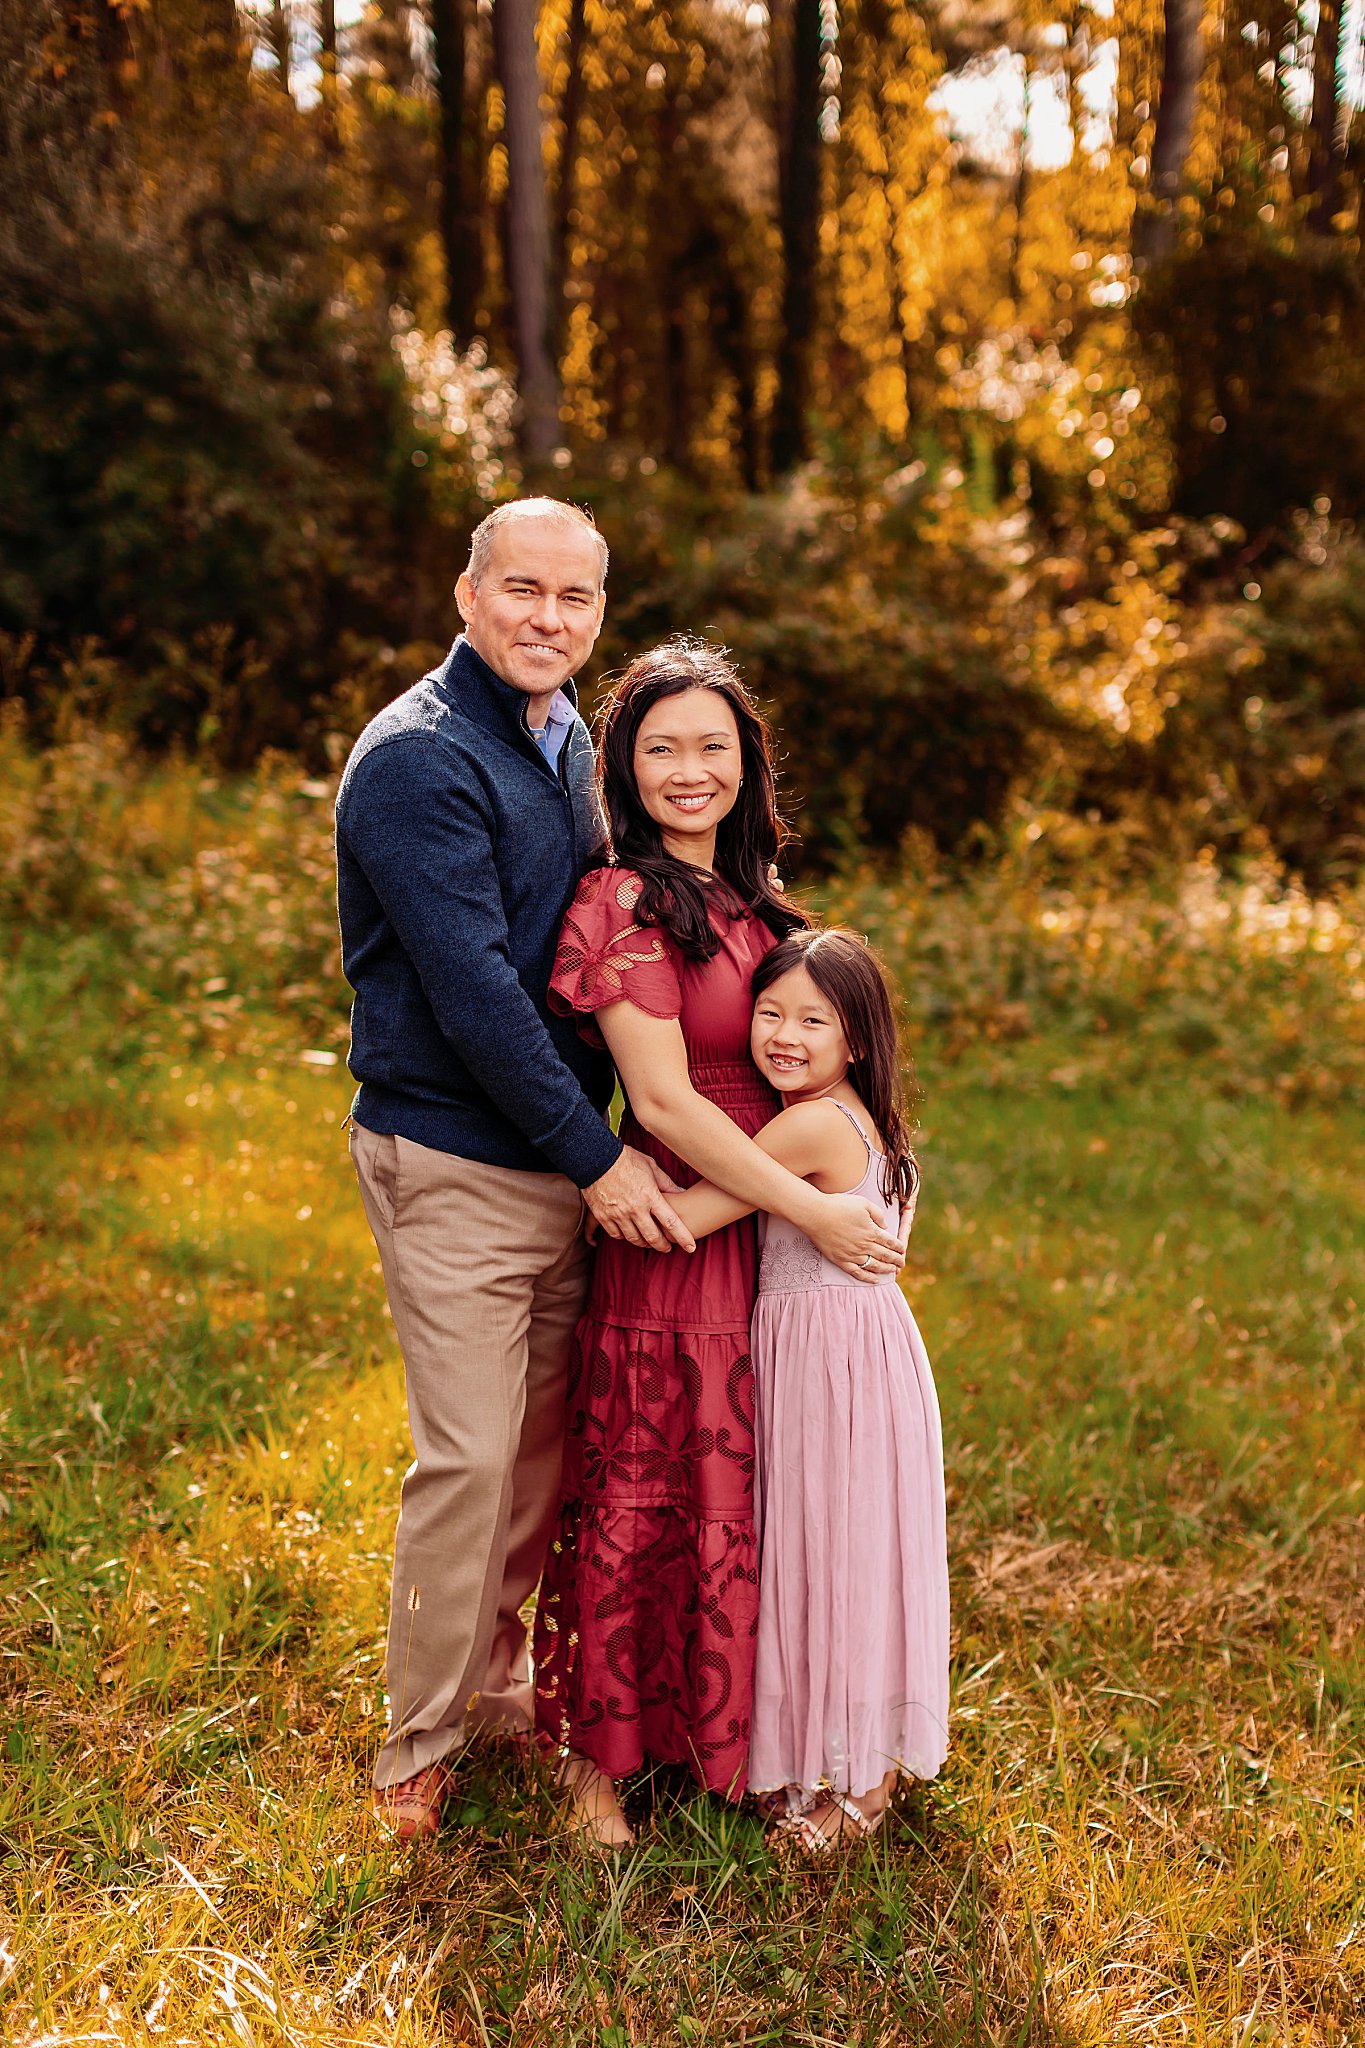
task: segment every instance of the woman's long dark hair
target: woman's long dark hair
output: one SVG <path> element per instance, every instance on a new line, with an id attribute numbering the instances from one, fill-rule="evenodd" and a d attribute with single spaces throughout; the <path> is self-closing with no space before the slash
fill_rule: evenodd
<path id="1" fill-rule="evenodd" d="M 707 881 L 697 868 L 666 853 L 659 824 L 648 814 L 640 797 L 634 763 L 637 735 L 645 716 L 660 700 L 698 689 L 711 690 L 729 704 L 739 732 L 742 780 L 735 804 L 716 829 L 715 872 L 744 909 L 753 913 L 780 939 L 805 927 L 807 919 L 775 891 L 767 873 L 787 835 L 776 810 L 774 775 L 765 725 L 724 652 L 699 639 L 678 635 L 631 662 L 607 698 L 599 726 L 599 781 L 610 834 L 610 859 L 641 874 L 643 885 L 636 912 L 639 921 L 666 929 L 685 956 L 700 962 L 713 957 L 720 943 L 708 914 Z"/>
<path id="2" fill-rule="evenodd" d="M 886 1199 L 907 1207 L 918 1188 L 920 1175 L 911 1147 L 902 1080 L 899 1042 L 892 999 L 877 959 L 860 936 L 843 928 L 807 929 L 787 938 L 764 957 L 752 975 L 751 986 L 755 999 L 785 973 L 802 967 L 835 1010 L 852 1054 L 849 1080 L 866 1107 L 882 1142 L 885 1159 L 881 1183 Z"/>

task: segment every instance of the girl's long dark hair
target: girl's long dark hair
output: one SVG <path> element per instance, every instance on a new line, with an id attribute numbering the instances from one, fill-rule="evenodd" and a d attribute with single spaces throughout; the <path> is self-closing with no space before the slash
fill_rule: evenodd
<path id="1" fill-rule="evenodd" d="M 791 935 L 765 956 L 752 975 L 751 988 L 755 998 L 787 972 L 802 967 L 837 1013 L 852 1056 L 848 1078 L 868 1111 L 883 1144 L 885 1160 L 881 1183 L 886 1199 L 907 1207 L 918 1189 L 920 1174 L 911 1147 L 902 1080 L 898 1036 L 891 996 L 876 957 L 857 934 L 842 928 L 807 929 Z"/>
<path id="2" fill-rule="evenodd" d="M 720 943 L 708 914 L 707 881 L 697 868 L 666 853 L 660 828 L 641 801 L 634 766 L 636 739 L 645 716 L 660 700 L 698 689 L 711 690 L 729 704 L 740 736 L 742 781 L 735 804 L 716 829 L 715 872 L 744 909 L 753 913 L 780 939 L 805 927 L 807 919 L 775 892 L 767 872 L 786 836 L 776 809 L 774 775 L 765 725 L 724 652 L 699 639 L 678 635 L 631 662 L 607 698 L 599 727 L 599 781 L 610 834 L 610 859 L 639 873 L 644 883 L 635 913 L 641 922 L 666 929 L 685 957 L 702 962 L 714 956 Z"/>

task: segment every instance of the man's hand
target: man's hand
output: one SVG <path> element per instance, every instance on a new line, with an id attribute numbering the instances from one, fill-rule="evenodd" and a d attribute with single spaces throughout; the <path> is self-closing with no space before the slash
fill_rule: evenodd
<path id="1" fill-rule="evenodd" d="M 900 1270 L 905 1262 L 905 1247 L 885 1229 L 879 1210 L 859 1195 L 823 1195 L 805 1230 L 826 1258 L 854 1278 L 874 1282 Z"/>
<path id="2" fill-rule="evenodd" d="M 658 1170 L 647 1156 L 628 1146 L 607 1173 L 583 1190 L 583 1198 L 594 1221 L 609 1235 L 639 1247 L 667 1253 L 674 1244 L 690 1253 L 695 1250 L 695 1240 L 668 1201 L 659 1183 Z"/>

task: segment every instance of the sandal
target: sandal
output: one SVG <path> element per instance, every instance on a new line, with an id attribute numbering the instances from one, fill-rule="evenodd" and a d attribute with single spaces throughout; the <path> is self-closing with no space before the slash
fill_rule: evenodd
<path id="1" fill-rule="evenodd" d="M 833 1803 L 847 1820 L 853 1823 L 853 1839 L 868 1839 L 874 1835 L 884 1822 L 889 1806 L 884 1806 L 871 1818 L 852 1799 L 836 1793 L 833 1797 Z M 839 1840 L 845 1839 L 846 1832 L 842 1821 L 834 1839 Z"/>
<path id="2" fill-rule="evenodd" d="M 770 1847 L 779 1849 L 790 1844 L 812 1859 L 826 1859 L 840 1846 L 852 1839 L 869 1839 L 885 1820 L 886 1807 L 870 1819 L 853 1800 L 837 1793 L 819 1795 L 797 1792 L 795 1788 L 787 1787 L 785 1810 L 776 1813 L 764 1835 Z M 839 1824 L 831 1832 L 815 1817 L 822 1807 L 839 1814 Z"/>
<path id="3" fill-rule="evenodd" d="M 789 1785 L 765 1796 L 764 1802 L 772 1816 L 765 1831 L 765 1843 L 775 1851 L 798 1847 L 807 1857 L 821 1857 L 832 1851 L 834 1838 L 825 1836 L 811 1818 L 819 1796 Z"/>

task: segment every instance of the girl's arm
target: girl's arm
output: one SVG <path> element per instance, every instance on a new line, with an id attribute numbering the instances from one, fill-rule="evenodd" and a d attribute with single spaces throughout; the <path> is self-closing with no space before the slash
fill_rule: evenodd
<path id="1" fill-rule="evenodd" d="M 861 1143 L 840 1113 L 827 1103 L 800 1103 L 781 1112 L 754 1137 L 753 1144 L 787 1170 L 807 1181 L 831 1180 L 837 1186 L 855 1176 L 866 1157 Z M 756 1205 L 744 1202 L 705 1180 L 688 1189 L 669 1194 L 669 1199 L 695 1238 L 703 1237 L 752 1212 Z"/>
<path id="2" fill-rule="evenodd" d="M 678 1020 L 652 1018 L 624 999 L 595 1013 L 635 1116 L 645 1129 L 740 1205 L 733 1215 L 760 1209 L 781 1215 L 806 1233 L 832 1263 L 853 1277 L 873 1281 L 903 1265 L 904 1249 L 885 1229 L 877 1209 L 860 1195 L 822 1193 L 742 1133 L 724 1111 L 698 1094 L 690 1082 L 684 1038 Z"/>

